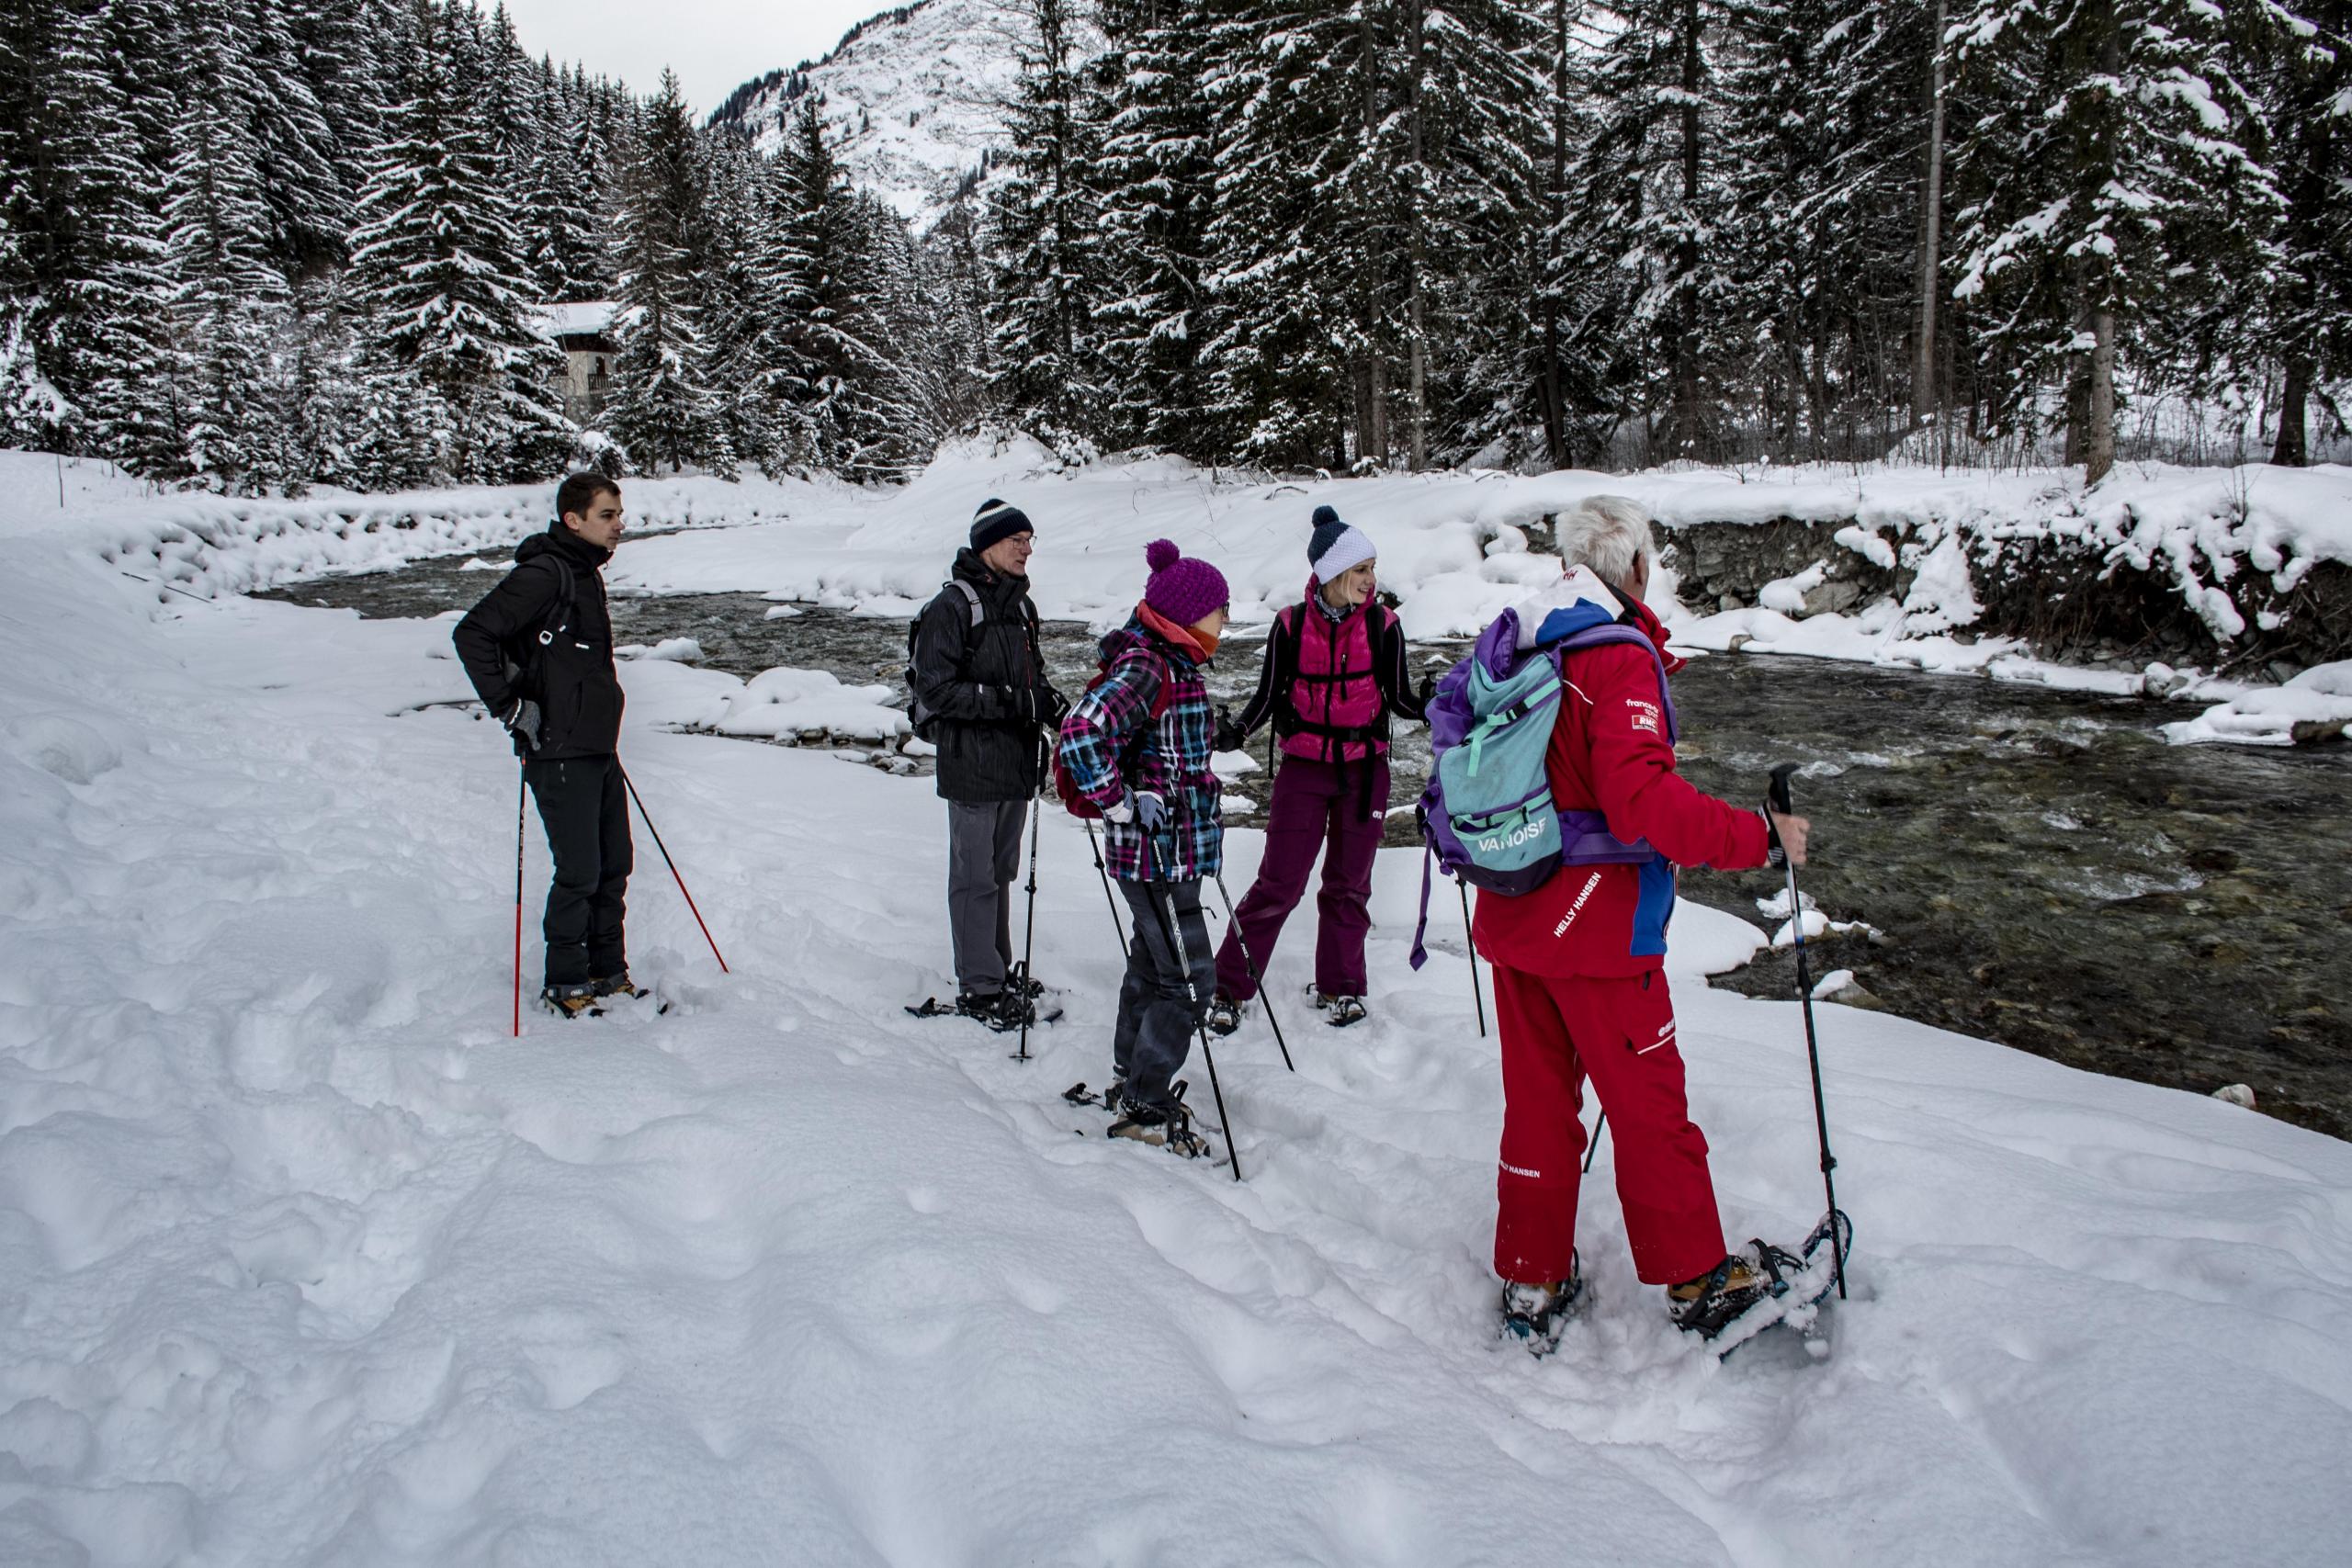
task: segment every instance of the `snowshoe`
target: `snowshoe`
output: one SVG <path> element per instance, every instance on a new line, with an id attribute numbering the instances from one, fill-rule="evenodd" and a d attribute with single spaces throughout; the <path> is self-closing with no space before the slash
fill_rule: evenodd
<path id="1" fill-rule="evenodd" d="M 1535 1284 L 1505 1281 L 1500 1296 L 1503 1335 L 1522 1344 L 1532 1355 L 1540 1358 L 1556 1348 L 1562 1328 L 1579 1308 L 1584 1287 L 1578 1260 L 1572 1252 L 1571 1275 L 1566 1280 Z"/>
<path id="2" fill-rule="evenodd" d="M 1363 1021 L 1369 1014 L 1363 998 L 1359 996 L 1340 995 L 1325 997 L 1317 1005 L 1327 1013 L 1326 1022 L 1333 1028 L 1344 1028 Z"/>
<path id="3" fill-rule="evenodd" d="M 1784 1325 L 1801 1332 L 1810 1355 L 1826 1357 L 1829 1346 L 1821 1332 L 1820 1308 L 1838 1284 L 1840 1256 L 1850 1253 L 1851 1222 L 1841 1211 L 1822 1220 L 1793 1252 L 1755 1238 L 1702 1279 L 1669 1290 L 1669 1309 L 1679 1325 L 1709 1340 L 1720 1359 L 1768 1329 Z M 1721 1276 L 1728 1286 L 1736 1279 L 1738 1290 L 1703 1288 Z M 1702 1288 L 1687 1300 L 1682 1293 L 1695 1285 Z"/>
<path id="4" fill-rule="evenodd" d="M 1204 1021 L 1210 1032 L 1221 1038 L 1231 1035 L 1238 1030 L 1245 1005 L 1220 992 L 1212 998 Z"/>
<path id="5" fill-rule="evenodd" d="M 592 978 L 589 984 L 593 995 L 597 998 L 617 996 L 629 999 L 635 999 L 650 994 L 632 983 L 626 970 L 616 976 Z"/>
<path id="6" fill-rule="evenodd" d="M 908 1015 L 920 1018 L 956 1017 L 968 1018 L 1000 1032 L 1019 1031 L 1025 1021 L 1033 1026 L 1056 1021 L 1062 1016 L 1062 1009 L 1052 1004 L 1043 1009 L 1011 990 L 990 994 L 962 993 L 951 1004 L 932 997 L 920 1005 L 906 1007 Z"/>
<path id="7" fill-rule="evenodd" d="M 647 1005 L 654 1014 L 666 1014 L 670 1010 L 670 1002 L 650 989 L 634 985 L 625 971 L 617 976 L 591 979 L 590 986 L 595 1001 L 590 1010 L 591 1016 L 601 1016 L 617 1006 L 637 1010 L 640 1017 Z"/>
<path id="8" fill-rule="evenodd" d="M 592 984 L 548 985 L 542 990 L 539 1000 L 546 1010 L 556 1016 L 571 1019 L 585 1016 L 599 1016 L 602 1010 L 595 1006 L 598 998 Z"/>
<path id="9" fill-rule="evenodd" d="M 1023 964 L 1014 964 L 1007 978 L 1007 991 L 1017 990 L 1034 1001 L 1045 996 L 1053 988 L 1031 976 Z"/>
<path id="10" fill-rule="evenodd" d="M 1163 1148 L 1184 1158 L 1201 1158 L 1215 1153 L 1208 1140 L 1192 1130 L 1190 1112 L 1179 1099 L 1170 1110 L 1125 1100 L 1120 1115 L 1107 1129 L 1107 1136 L 1125 1138 Z"/>

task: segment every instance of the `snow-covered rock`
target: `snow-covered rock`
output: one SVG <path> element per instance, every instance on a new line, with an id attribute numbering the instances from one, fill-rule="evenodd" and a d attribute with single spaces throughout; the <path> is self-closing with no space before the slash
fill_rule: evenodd
<path id="1" fill-rule="evenodd" d="M 2352 660 L 2319 666 L 2303 671 L 2277 687 L 2240 687 L 2228 702 L 2208 708 L 2195 718 L 2165 725 L 2166 738 L 2177 744 L 2222 743 L 2276 745 L 2343 740 L 2352 721 Z"/>

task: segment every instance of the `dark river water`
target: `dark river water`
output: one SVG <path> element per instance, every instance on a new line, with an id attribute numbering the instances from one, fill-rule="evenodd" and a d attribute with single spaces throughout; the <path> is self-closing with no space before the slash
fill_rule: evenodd
<path id="1" fill-rule="evenodd" d="M 1826 938 L 1811 944 L 1815 976 L 1843 967 L 1888 1010 L 2101 1072 L 2203 1093 L 2233 1082 L 2253 1087 L 2261 1111 L 2339 1136 L 2352 1136 L 2352 747 L 2286 750 L 2168 747 L 2156 727 L 2190 711 L 2180 706 L 1799 659 L 1732 657 L 1697 659 L 1676 681 L 1684 771 L 1702 787 L 1743 803 L 1758 798 L 1775 762 L 1803 762 L 1797 807 L 1814 820 L 1814 856 L 1803 886 L 1832 919 L 1862 921 L 1881 934 Z M 842 678 L 900 683 L 906 624 L 819 610 L 774 621 L 756 594 L 616 598 L 612 608 L 620 641 L 695 637 L 709 666 L 747 677 L 776 665 L 827 669 Z M 470 604 L 498 579 L 447 558 L 385 573 L 322 580 L 270 596 L 380 616 L 428 616 Z M 1687 894 L 1758 919 L 1754 899 L 1780 891 L 1772 873 L 1686 873 Z M 1046 637 L 1059 684 L 1073 693 L 1093 671 L 1094 641 L 1082 626 L 1050 624 Z M 1211 676 L 1212 695 L 1238 705 L 1255 683 L 1259 645 L 1253 635 L 1236 635 Z M 1787 997 L 1794 986 L 1793 955 L 1783 951 L 1715 982 L 1751 995 Z M 1408 805 L 1427 776 L 1426 732 L 1411 726 L 1396 749 L 1393 805 Z M 1430 644 L 1414 656 L 1431 670 L 1452 662 L 1464 645 Z M 1391 842 L 1418 842 L 1408 813 L 1391 818 Z M 1261 775 L 1238 786 L 1264 804 Z"/>

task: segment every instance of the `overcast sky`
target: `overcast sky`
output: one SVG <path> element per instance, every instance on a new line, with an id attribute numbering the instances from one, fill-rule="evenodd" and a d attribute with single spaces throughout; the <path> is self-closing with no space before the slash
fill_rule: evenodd
<path id="1" fill-rule="evenodd" d="M 505 0 L 522 42 L 529 54 L 583 63 L 591 72 L 616 77 L 642 94 L 654 91 L 664 65 L 674 71 L 699 120 L 742 82 L 824 55 L 852 25 L 902 0 Z"/>

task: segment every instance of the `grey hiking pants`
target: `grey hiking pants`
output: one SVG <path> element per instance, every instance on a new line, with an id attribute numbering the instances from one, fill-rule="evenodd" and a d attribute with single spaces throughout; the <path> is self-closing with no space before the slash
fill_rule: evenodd
<path id="1" fill-rule="evenodd" d="M 1031 804 L 1028 800 L 975 803 L 948 801 L 948 904 L 955 967 L 961 993 L 990 996 L 1003 990 L 1014 956 L 1012 942 L 1012 885 L 1018 874 L 1023 827 Z"/>
<path id="2" fill-rule="evenodd" d="M 1199 877 L 1174 883 L 1117 882 L 1132 914 L 1128 962 L 1121 987 L 1114 1042 L 1114 1071 L 1131 1099 L 1164 1111 L 1174 1105 L 1171 1079 L 1186 1060 L 1192 1038 L 1204 1015 L 1215 988 L 1215 954 L 1205 930 Z M 1176 918 L 1175 941 L 1171 941 L 1168 907 L 1172 898 Z"/>

